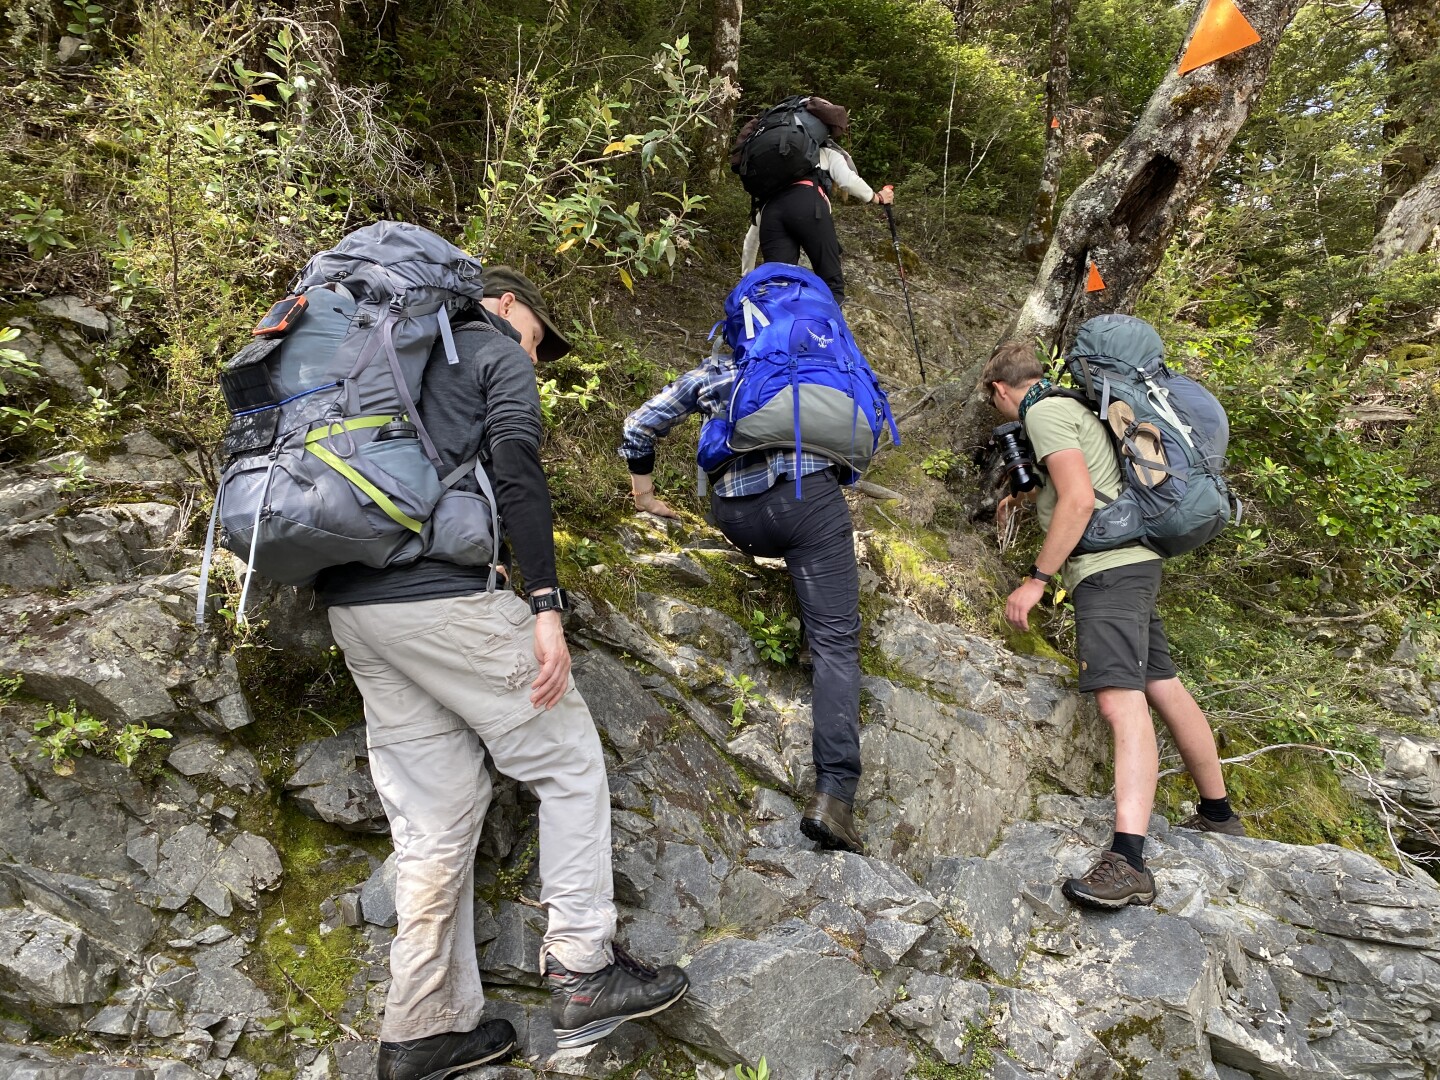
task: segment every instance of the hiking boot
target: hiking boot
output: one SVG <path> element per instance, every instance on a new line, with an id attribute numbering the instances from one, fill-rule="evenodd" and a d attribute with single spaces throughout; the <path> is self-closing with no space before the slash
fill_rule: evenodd
<path id="1" fill-rule="evenodd" d="M 562 1049 L 587 1045 L 606 1037 L 625 1021 L 657 1014 L 679 1001 L 689 988 L 688 976 L 677 966 L 669 965 L 656 969 L 637 961 L 618 945 L 612 945 L 615 961 L 595 973 L 571 973 L 552 955 L 546 955 L 545 981 L 551 992 L 550 1008 L 558 1046 Z"/>
<path id="2" fill-rule="evenodd" d="M 1137 872 L 1123 856 L 1113 851 L 1104 851 L 1094 865 L 1082 877 L 1066 879 L 1061 892 L 1076 905 L 1102 909 L 1116 909 L 1132 904 L 1149 905 L 1156 895 L 1153 875 L 1148 869 Z"/>
<path id="3" fill-rule="evenodd" d="M 1246 836 L 1247 832 L 1240 816 L 1235 814 L 1223 821 L 1216 821 L 1206 818 L 1203 814 L 1197 813 L 1176 825 L 1177 828 L 1236 836 Z"/>
<path id="4" fill-rule="evenodd" d="M 516 1031 L 508 1021 L 497 1019 L 483 1022 L 471 1031 L 445 1033 L 402 1042 L 381 1042 L 377 1065 L 379 1080 L 440 1080 L 476 1067 L 506 1059 L 511 1056 L 517 1045 Z"/>
<path id="5" fill-rule="evenodd" d="M 818 792 L 810 800 L 803 813 L 800 825 L 801 831 L 806 837 L 827 849 L 837 849 L 855 853 L 863 853 L 863 842 L 854 825 L 852 806 L 835 796 Z"/>

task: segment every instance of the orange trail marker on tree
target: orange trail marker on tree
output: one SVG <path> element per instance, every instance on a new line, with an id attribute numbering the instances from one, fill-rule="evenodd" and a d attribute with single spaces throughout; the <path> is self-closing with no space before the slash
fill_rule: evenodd
<path id="1" fill-rule="evenodd" d="M 1207 0 L 1207 5 L 1191 40 L 1180 60 L 1178 72 L 1184 74 L 1260 42 L 1261 37 L 1232 0 Z"/>
<path id="2" fill-rule="evenodd" d="M 1060 124 L 1057 116 L 1052 118 L 1050 122 L 1050 126 L 1052 129 L 1059 128 Z"/>
<path id="3" fill-rule="evenodd" d="M 1093 292 L 1105 290 L 1106 286 L 1093 260 L 1090 264 L 1086 286 L 1086 292 Z"/>

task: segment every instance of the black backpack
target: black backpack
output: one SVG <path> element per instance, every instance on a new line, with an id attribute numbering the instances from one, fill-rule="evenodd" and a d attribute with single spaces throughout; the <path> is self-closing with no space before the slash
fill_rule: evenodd
<path id="1" fill-rule="evenodd" d="M 807 110 L 808 97 L 796 96 L 787 99 L 759 116 L 743 131 L 732 164 L 745 189 L 757 203 L 763 203 L 798 181 L 815 178 L 819 169 L 821 148 L 830 137 L 829 125 Z"/>

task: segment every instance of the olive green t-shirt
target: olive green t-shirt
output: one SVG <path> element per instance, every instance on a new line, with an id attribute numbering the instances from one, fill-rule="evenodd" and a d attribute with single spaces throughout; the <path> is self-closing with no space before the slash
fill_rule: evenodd
<path id="1" fill-rule="evenodd" d="M 1083 404 L 1071 398 L 1057 396 L 1046 398 L 1030 407 L 1025 416 L 1025 431 L 1039 463 L 1055 452 L 1067 449 L 1080 449 L 1096 492 L 1114 498 L 1121 490 L 1121 473 L 1111 439 L 1098 418 Z M 1110 568 L 1159 559 L 1159 554 L 1136 544 L 1095 553 L 1071 555 L 1062 569 L 1066 587 L 1072 590 L 1087 576 Z M 1037 510 L 1041 527 L 1048 531 L 1058 499 L 1054 484 L 1047 479 L 1037 498 Z"/>

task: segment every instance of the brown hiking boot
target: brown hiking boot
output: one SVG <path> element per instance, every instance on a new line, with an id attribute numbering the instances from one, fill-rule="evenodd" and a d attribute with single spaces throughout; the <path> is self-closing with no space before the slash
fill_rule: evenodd
<path id="1" fill-rule="evenodd" d="M 854 825 L 851 805 L 832 795 L 817 792 L 810 800 L 803 813 L 800 826 L 803 835 L 827 849 L 837 849 L 855 853 L 863 853 L 863 843 Z"/>
<path id="2" fill-rule="evenodd" d="M 1234 814 L 1229 818 L 1223 821 L 1214 821 L 1199 813 L 1197 813 L 1176 825 L 1177 828 L 1235 836 L 1246 836 L 1247 832 L 1240 816 Z"/>
<path id="3" fill-rule="evenodd" d="M 1070 900 L 1080 906 L 1104 909 L 1116 909 L 1132 904 L 1148 905 L 1153 902 L 1155 895 L 1154 875 L 1148 870 L 1136 871 L 1122 855 L 1112 851 L 1104 851 L 1094 865 L 1082 877 L 1066 879 L 1061 892 Z"/>

